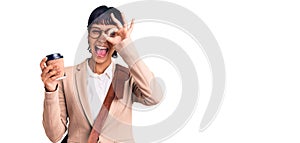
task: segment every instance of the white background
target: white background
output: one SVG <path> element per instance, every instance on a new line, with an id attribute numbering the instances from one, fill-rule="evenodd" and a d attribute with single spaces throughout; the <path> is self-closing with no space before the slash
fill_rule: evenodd
<path id="1" fill-rule="evenodd" d="M 230 0 L 224 1 L 220 0 L 200 1 L 181 1 L 177 0 L 172 2 L 178 4 L 197 14 L 208 26 L 216 38 L 221 48 L 225 62 L 227 79 L 225 97 L 220 111 L 212 124 L 203 132 L 199 132 L 200 115 L 197 111 L 202 111 L 201 100 L 194 115 L 184 128 L 164 142 L 203 142 L 207 143 L 214 142 L 232 142 L 236 143 L 245 142 L 299 142 L 300 124 L 299 110 L 300 106 L 299 90 L 300 72 L 299 61 L 300 45 L 299 41 L 300 33 L 299 2 L 290 0 L 273 1 L 269 0 L 254 0 L 250 1 L 240 0 Z M 43 130 L 42 122 L 43 87 L 40 77 L 39 63 L 42 57 L 49 53 L 58 52 L 68 55 L 75 55 L 79 42 L 86 30 L 87 19 L 91 11 L 97 6 L 104 4 L 117 7 L 130 2 L 87 1 L 74 2 L 70 0 L 64 1 L 57 0 L 46 2 L 36 0 L 24 1 L 18 0 L 14 1 L 0 2 L 0 10 L 1 24 L 0 28 L 1 80 L 1 98 L 0 102 L 1 118 L 0 126 L 1 136 L 1 142 L 18 142 L 45 143 L 49 142 Z M 73 56 L 65 58 L 66 67 L 72 65 L 74 61 Z"/>

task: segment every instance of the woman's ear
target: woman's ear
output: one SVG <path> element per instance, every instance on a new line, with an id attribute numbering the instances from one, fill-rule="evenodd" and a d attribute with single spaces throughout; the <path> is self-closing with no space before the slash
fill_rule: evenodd
<path id="1" fill-rule="evenodd" d="M 86 49 L 91 53 L 91 49 L 90 46 Z"/>
<path id="2" fill-rule="evenodd" d="M 115 49 L 112 55 L 113 58 L 117 58 L 118 57 L 117 52 Z"/>

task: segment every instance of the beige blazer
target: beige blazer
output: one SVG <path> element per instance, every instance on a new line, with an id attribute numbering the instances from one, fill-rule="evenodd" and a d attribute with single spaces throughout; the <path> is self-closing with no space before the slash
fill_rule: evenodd
<path id="1" fill-rule="evenodd" d="M 99 138 L 99 142 L 106 143 L 120 142 L 125 143 L 133 143 L 134 141 L 132 133 L 132 103 L 137 102 L 147 105 L 154 105 L 158 103 L 162 96 L 162 92 L 155 79 L 152 73 L 143 62 L 144 61 L 138 59 L 134 46 L 130 44 L 130 40 L 127 39 L 115 47 L 118 52 L 129 67 L 129 73 L 127 68 L 121 67 L 116 70 L 116 66 L 113 67 L 114 75 L 112 83 L 114 85 L 114 90 L 117 98 L 113 99 L 108 116 L 101 131 L 101 134 Z M 43 119 L 43 124 L 47 137 L 53 142 L 58 142 L 63 136 L 66 131 L 68 131 L 68 143 L 86 143 L 87 141 L 94 122 L 92 118 L 91 112 L 87 96 L 87 59 L 84 62 L 78 65 L 66 68 L 65 71 L 67 77 L 59 82 L 58 89 L 54 92 L 45 92 Z M 127 79 L 117 78 L 127 74 Z"/>

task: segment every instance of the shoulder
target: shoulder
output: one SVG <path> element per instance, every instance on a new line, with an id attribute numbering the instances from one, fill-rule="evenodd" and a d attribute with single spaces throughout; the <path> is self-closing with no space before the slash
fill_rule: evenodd
<path id="1" fill-rule="evenodd" d="M 74 72 L 75 71 L 80 71 L 84 69 L 86 69 L 87 60 L 86 60 L 81 63 L 73 66 L 69 66 L 64 68 L 65 72 L 65 73 L 69 73 L 69 74 Z"/>

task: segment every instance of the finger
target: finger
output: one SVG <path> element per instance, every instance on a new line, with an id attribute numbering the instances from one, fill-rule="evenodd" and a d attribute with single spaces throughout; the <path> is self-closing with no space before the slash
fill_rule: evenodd
<path id="1" fill-rule="evenodd" d="M 110 44 L 115 45 L 119 43 L 122 39 L 120 35 L 117 34 L 117 35 L 113 37 L 109 37 L 108 35 L 104 34 L 103 34 L 106 39 Z"/>
<path id="2" fill-rule="evenodd" d="M 53 80 L 51 78 L 55 76 L 59 76 L 58 75 L 57 71 L 52 71 L 48 73 L 43 77 L 42 76 L 42 80 L 44 83 L 45 85 L 48 80 L 49 82 L 49 78 L 51 82 Z"/>
<path id="3" fill-rule="evenodd" d="M 128 31 L 128 34 L 131 34 L 132 31 L 134 26 L 134 19 L 132 19 L 131 22 L 130 27 Z"/>
<path id="4" fill-rule="evenodd" d="M 53 81 L 54 81 L 58 79 L 59 77 L 60 79 L 60 74 L 58 74 L 49 78 Z"/>
<path id="5" fill-rule="evenodd" d="M 50 71 L 50 72 L 46 74 L 45 78 L 48 79 L 54 76 L 58 76 L 61 71 L 59 70 L 54 70 Z"/>
<path id="6" fill-rule="evenodd" d="M 41 76 L 43 78 L 51 71 L 56 69 L 58 67 L 54 65 L 50 65 L 48 66 L 47 67 L 43 69 Z"/>
<path id="7" fill-rule="evenodd" d="M 44 68 L 41 74 L 41 78 L 44 79 L 46 75 L 49 71 L 49 69 L 50 71 L 49 66 L 45 68 Z"/>
<path id="8" fill-rule="evenodd" d="M 46 68 L 44 68 L 42 72 L 48 73 L 49 71 L 54 69 L 58 67 L 55 65 L 48 65 L 50 66 L 46 66 Z"/>
<path id="9" fill-rule="evenodd" d="M 57 70 L 56 74 L 55 75 L 50 77 L 52 80 L 56 80 L 62 76 L 62 70 Z"/>
<path id="10" fill-rule="evenodd" d="M 40 63 L 40 67 L 43 72 L 43 69 L 46 68 L 45 64 L 47 60 L 47 57 L 44 57 Z"/>
<path id="11" fill-rule="evenodd" d="M 128 29 L 132 29 L 134 25 L 134 20 L 136 19 L 132 19 L 131 21 L 130 28 Z"/>
<path id="12" fill-rule="evenodd" d="M 129 28 L 127 26 L 127 22 L 125 18 L 125 14 L 123 13 L 121 13 L 122 19 L 123 20 L 125 29 Z"/>
<path id="13" fill-rule="evenodd" d="M 111 13 L 111 17 L 113 21 L 118 25 L 116 26 L 120 29 L 124 27 L 122 25 L 121 22 L 117 19 L 116 19 L 113 13 Z"/>
<path id="14" fill-rule="evenodd" d="M 103 34 L 104 37 L 108 42 L 113 43 L 114 43 L 114 42 L 113 38 L 104 33 Z"/>

